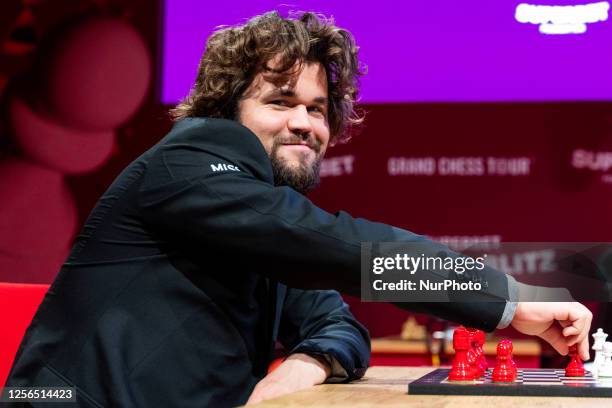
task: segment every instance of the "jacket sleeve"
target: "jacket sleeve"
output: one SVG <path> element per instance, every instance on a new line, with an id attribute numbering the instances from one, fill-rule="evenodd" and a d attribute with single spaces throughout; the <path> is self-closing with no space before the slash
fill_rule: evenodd
<path id="1" fill-rule="evenodd" d="M 330 379 L 334 381 L 353 380 L 363 376 L 369 364 L 370 354 L 370 339 L 368 331 L 356 320 L 349 310 L 348 306 L 342 299 L 338 292 L 331 290 L 305 290 L 288 288 L 282 312 L 278 340 L 292 353 L 300 353 L 320 355 L 324 356 L 330 364 L 332 369 Z M 340 366 L 340 371 L 335 367 L 336 363 Z"/>
<path id="2" fill-rule="evenodd" d="M 317 207 L 306 197 L 287 187 L 276 187 L 271 182 L 271 169 L 261 168 L 264 164 L 269 167 L 269 160 L 261 144 L 249 130 L 234 123 L 230 128 L 181 142 L 167 143 L 152 153 L 142 177 L 139 193 L 140 211 L 145 222 L 157 235 L 185 248 L 194 248 L 194 254 L 201 248 L 206 248 L 206 253 L 226 257 L 228 262 L 242 262 L 252 270 L 292 287 L 304 289 L 333 289 L 360 296 L 360 280 L 361 242 L 392 241 L 412 242 L 427 241 L 423 237 L 392 226 L 352 217 L 344 212 L 330 214 Z M 487 330 L 494 329 L 502 316 L 507 297 L 507 280 L 504 274 L 490 269 L 484 269 L 481 279 L 489 282 L 487 291 L 482 291 L 482 300 L 488 302 L 420 304 L 399 304 L 403 309 L 429 312 L 443 318 Z M 432 252 L 445 247 L 436 243 L 430 242 Z"/>

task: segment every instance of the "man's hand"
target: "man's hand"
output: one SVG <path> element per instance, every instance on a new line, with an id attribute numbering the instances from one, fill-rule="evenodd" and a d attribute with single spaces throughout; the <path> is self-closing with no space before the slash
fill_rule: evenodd
<path id="1" fill-rule="evenodd" d="M 568 347 L 577 344 L 580 356 L 584 361 L 589 360 L 589 342 L 588 338 L 593 314 L 582 304 L 575 302 L 519 302 L 511 325 L 519 332 L 540 337 L 552 345 L 560 354 L 564 355 L 568 354 Z"/>
<path id="2" fill-rule="evenodd" d="M 312 357 L 305 354 L 298 353 L 290 356 L 271 373 L 258 382 L 248 400 L 246 405 L 258 403 L 265 400 L 277 397 L 313 386 L 324 382 L 330 374 L 331 368 Z"/>

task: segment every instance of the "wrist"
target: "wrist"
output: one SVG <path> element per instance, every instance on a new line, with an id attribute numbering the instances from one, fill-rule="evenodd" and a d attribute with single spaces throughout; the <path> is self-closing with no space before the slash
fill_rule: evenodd
<path id="1" fill-rule="evenodd" d="M 297 353 L 289 355 L 278 368 L 271 374 L 278 379 L 286 379 L 291 378 L 300 382 L 301 388 L 323 383 L 331 373 L 331 367 L 325 361 L 323 357 L 315 356 L 302 353 Z"/>

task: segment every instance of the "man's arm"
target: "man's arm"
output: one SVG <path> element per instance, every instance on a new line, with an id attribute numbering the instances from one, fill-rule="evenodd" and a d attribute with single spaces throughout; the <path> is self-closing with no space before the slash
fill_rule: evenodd
<path id="1" fill-rule="evenodd" d="M 328 381 L 338 382 L 354 380 L 363 376 L 369 364 L 370 352 L 370 340 L 368 332 L 351 314 L 347 305 L 336 291 L 303 290 L 288 288 L 281 316 L 278 339 L 290 352 L 290 356 L 273 372 L 260 381 L 250 397 L 249 403 L 272 398 Z"/>
<path id="2" fill-rule="evenodd" d="M 255 404 L 265 400 L 275 398 L 320 384 L 329 376 L 330 368 L 318 360 L 306 354 L 292 354 L 271 373 L 258 382 L 245 405 Z"/>
<path id="3" fill-rule="evenodd" d="M 333 289 L 359 296 L 361 291 L 360 267 L 362 242 L 390 241 L 426 243 L 420 247 L 434 254 L 449 249 L 418 235 L 392 226 L 352 217 L 344 212 L 330 214 L 317 207 L 304 196 L 287 187 L 273 186 L 269 158 L 257 139 L 248 129 L 232 121 L 213 121 L 216 127 L 201 126 L 184 131 L 193 132 L 160 147 L 151 156 L 144 174 L 140 191 L 141 213 L 153 231 L 186 249 L 193 248 L 193 253 L 198 253 L 197 248 L 207 247 L 205 254 L 209 257 L 219 254 L 248 263 L 249 269 L 292 287 L 307 289 Z M 443 318 L 490 331 L 498 325 L 506 304 L 508 284 L 505 275 L 486 267 L 480 274 L 481 282 L 487 282 L 486 289 L 473 295 L 473 303 L 439 303 L 434 305 L 400 304 L 402 308 L 427 312 Z M 218 171 L 225 162 L 239 170 Z M 423 278 L 440 279 L 437 275 L 427 276 L 424 270 Z M 477 303 L 482 300 L 489 302 L 485 308 Z"/>
<path id="4" fill-rule="evenodd" d="M 287 187 L 275 187 L 272 183 L 272 174 L 268 156 L 255 135 L 246 128 L 235 122 L 226 120 L 192 121 L 211 125 L 186 125 L 179 131 L 184 133 L 151 153 L 140 189 L 141 213 L 152 231 L 195 254 L 202 253 L 209 257 L 218 256 L 225 258 L 216 260 L 220 266 L 227 261 L 243 262 L 252 270 L 293 287 L 308 289 L 333 289 L 360 296 L 360 280 L 361 242 L 426 242 L 430 252 L 449 251 L 446 247 L 405 230 L 386 225 L 352 217 L 346 213 L 330 214 L 318 208 L 304 196 Z M 449 320 L 490 331 L 499 325 L 507 308 L 510 288 L 506 274 L 485 267 L 480 276 L 481 282 L 488 282 L 488 288 L 476 294 L 471 302 L 401 303 L 396 305 L 404 309 L 431 314 Z M 518 308 L 514 317 L 542 325 L 563 325 L 574 327 L 578 334 L 566 334 L 566 346 L 577 338 L 584 344 L 591 323 L 581 304 L 569 302 L 557 312 L 550 307 L 551 303 L 537 303 L 535 308 Z M 210 166 L 222 169 L 225 162 L 240 170 L 216 171 Z"/>
<path id="5" fill-rule="evenodd" d="M 288 288 L 283 308 L 278 339 L 291 354 L 300 353 L 321 356 L 329 362 L 333 381 L 348 381 L 361 378 L 369 365 L 370 353 L 370 338 L 367 329 L 356 320 L 338 292 L 331 290 L 305 290 Z"/>

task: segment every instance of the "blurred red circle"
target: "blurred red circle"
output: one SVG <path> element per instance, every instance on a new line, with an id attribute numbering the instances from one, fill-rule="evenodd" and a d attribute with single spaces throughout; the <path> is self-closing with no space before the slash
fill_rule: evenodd
<path id="1" fill-rule="evenodd" d="M 128 23 L 118 19 L 97 17 L 77 24 L 60 36 L 39 69 L 45 83 L 45 100 L 50 111 L 63 123 L 77 128 L 106 130 L 115 128 L 123 124 L 138 110 L 146 95 L 152 75 L 151 60 L 147 46 L 138 31 Z"/>
<path id="2" fill-rule="evenodd" d="M 76 130 L 60 125 L 29 107 L 26 103 L 14 95 L 9 102 L 10 120 L 13 133 L 17 142 L 29 157 L 51 168 L 67 174 L 76 174 L 95 170 L 103 165 L 113 153 L 115 145 L 115 137 L 113 131 L 109 130 L 101 131 L 90 131 Z"/>

